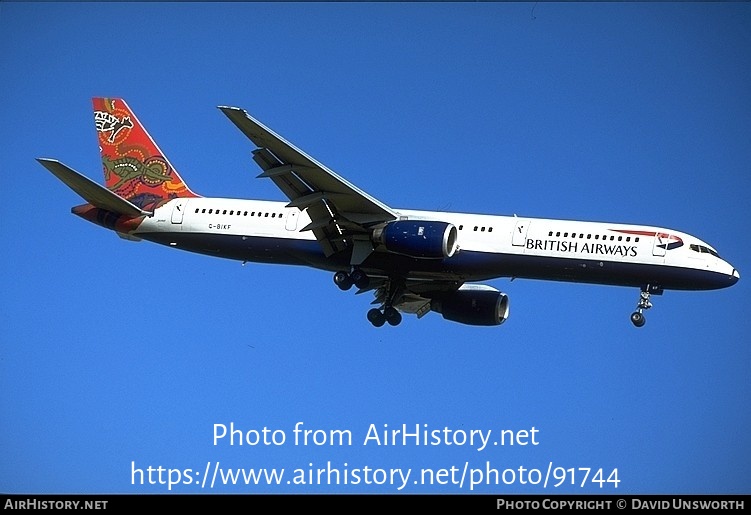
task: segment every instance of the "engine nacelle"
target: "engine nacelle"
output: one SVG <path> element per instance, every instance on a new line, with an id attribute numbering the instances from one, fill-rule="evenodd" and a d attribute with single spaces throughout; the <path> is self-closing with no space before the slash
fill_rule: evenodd
<path id="1" fill-rule="evenodd" d="M 486 326 L 493 326 L 502 324 L 509 317 L 509 300 L 507 295 L 491 287 L 478 285 L 479 286 L 463 286 L 459 290 L 431 299 L 431 309 L 442 314 L 444 319 L 469 325 Z"/>
<path id="2" fill-rule="evenodd" d="M 377 244 L 383 246 L 387 251 L 416 258 L 433 259 L 451 258 L 457 250 L 457 229 L 453 224 L 445 222 L 414 220 L 402 220 L 389 223 L 383 227 L 377 228 L 373 233 L 373 241 Z"/>

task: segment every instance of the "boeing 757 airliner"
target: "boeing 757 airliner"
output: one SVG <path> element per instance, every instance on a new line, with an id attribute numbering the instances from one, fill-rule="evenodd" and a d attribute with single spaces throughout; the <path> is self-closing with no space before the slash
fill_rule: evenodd
<path id="1" fill-rule="evenodd" d="M 252 157 L 263 172 L 258 176 L 271 179 L 290 202 L 202 197 L 190 190 L 123 99 L 94 98 L 94 114 L 106 186 L 98 184 L 56 160 L 40 158 L 39 162 L 88 202 L 72 208 L 74 214 L 113 231 L 128 240 L 146 240 L 187 251 L 242 261 L 308 266 L 332 272 L 334 283 L 343 290 L 374 291 L 376 306 L 366 314 L 373 326 L 400 324 L 403 313 L 415 314 L 419 318 L 434 310 L 448 320 L 471 325 L 489 326 L 502 324 L 509 316 L 509 297 L 493 287 L 476 283 L 504 277 L 602 284 L 640 288 L 640 296 L 631 320 L 637 328 L 645 324 L 644 310 L 651 308 L 650 296 L 668 290 L 708 290 L 728 287 L 739 281 L 739 272 L 719 255 L 713 247 L 691 235 L 671 229 L 639 225 L 395 209 L 365 193 L 261 124 L 239 107 L 218 107 L 256 147 Z"/>

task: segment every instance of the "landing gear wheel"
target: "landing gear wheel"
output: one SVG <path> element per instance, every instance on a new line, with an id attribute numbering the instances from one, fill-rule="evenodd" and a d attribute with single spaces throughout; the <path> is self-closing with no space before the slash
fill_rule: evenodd
<path id="1" fill-rule="evenodd" d="M 385 286 L 378 288 L 376 295 L 377 301 L 382 303 L 380 308 L 372 308 L 367 313 L 367 318 L 374 327 L 382 327 L 387 321 L 392 326 L 396 326 L 400 324 L 402 320 L 402 315 L 397 309 L 393 307 L 395 302 L 399 300 L 404 291 L 404 280 L 400 278 L 396 278 L 390 277 Z M 351 280 L 359 282 L 363 285 L 362 280 L 368 280 L 368 276 L 356 267 L 348 276 Z"/>
<path id="2" fill-rule="evenodd" d="M 647 284 L 641 289 L 640 294 L 639 301 L 637 305 L 636 311 L 631 314 L 631 322 L 637 327 L 641 327 L 645 325 L 646 321 L 643 311 L 651 308 L 652 304 L 650 300 L 651 294 L 654 293 L 658 295 L 662 295 L 662 286 L 651 284 Z"/>
<path id="3" fill-rule="evenodd" d="M 389 307 L 384 310 L 384 315 L 386 320 L 390 325 L 395 326 L 399 325 L 402 319 L 402 317 L 398 310 L 392 307 Z"/>
<path id="4" fill-rule="evenodd" d="M 371 323 L 374 327 L 379 327 L 383 326 L 386 321 L 386 317 L 384 315 L 379 309 L 374 308 L 369 310 L 367 314 L 367 318 Z"/>
<path id="5" fill-rule="evenodd" d="M 646 321 L 645 317 L 644 316 L 641 312 L 637 311 L 633 313 L 632 313 L 630 319 L 631 317 L 631 322 L 637 327 L 641 327 L 645 325 Z"/>
<path id="6" fill-rule="evenodd" d="M 368 276 L 363 271 L 359 269 L 355 269 L 349 276 L 352 282 L 359 289 L 363 289 L 368 287 L 370 281 Z"/>
<path id="7" fill-rule="evenodd" d="M 353 285 L 353 281 L 349 274 L 343 271 L 335 272 L 333 279 L 335 283 L 341 290 L 345 291 L 350 289 Z"/>

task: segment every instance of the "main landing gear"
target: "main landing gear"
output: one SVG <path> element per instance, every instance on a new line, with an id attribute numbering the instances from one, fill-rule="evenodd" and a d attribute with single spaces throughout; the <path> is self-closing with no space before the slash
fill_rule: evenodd
<path id="1" fill-rule="evenodd" d="M 389 325 L 396 326 L 402 321 L 402 315 L 393 305 L 394 301 L 402 290 L 397 280 L 389 279 L 386 283 L 385 287 L 379 289 L 378 298 L 383 300 L 383 304 L 381 308 L 374 308 L 369 310 L 367 314 L 367 318 L 374 327 L 382 327 L 387 321 Z M 362 270 L 355 268 L 349 273 L 342 271 L 335 272 L 333 279 L 335 284 L 343 291 L 349 290 L 353 285 L 360 289 L 366 289 L 370 284 L 370 278 Z"/>
<path id="2" fill-rule="evenodd" d="M 354 285 L 361 289 L 367 288 L 369 284 L 369 278 L 361 269 L 355 269 L 350 273 L 343 271 L 336 272 L 333 278 L 334 282 L 341 290 L 345 291 L 350 289 Z"/>
<path id="3" fill-rule="evenodd" d="M 394 326 L 398 325 L 402 320 L 402 316 L 397 309 L 391 306 L 384 306 L 383 311 L 380 310 L 382 309 L 374 308 L 368 311 L 367 317 L 374 327 L 382 327 L 387 321 L 390 325 Z"/>
<path id="4" fill-rule="evenodd" d="M 643 311 L 652 307 L 650 299 L 651 294 L 661 295 L 663 292 L 662 288 L 658 286 L 648 284 L 641 289 L 639 302 L 638 302 L 636 311 L 631 314 L 630 318 L 632 323 L 637 327 L 641 327 L 645 325 L 646 321 Z"/>

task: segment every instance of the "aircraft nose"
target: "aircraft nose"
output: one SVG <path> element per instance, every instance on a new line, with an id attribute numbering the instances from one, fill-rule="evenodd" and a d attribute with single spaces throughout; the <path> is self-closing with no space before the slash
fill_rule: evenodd
<path id="1" fill-rule="evenodd" d="M 734 284 L 739 280 L 740 276 L 740 275 L 737 269 L 733 268 L 732 277 L 733 284 Z"/>

